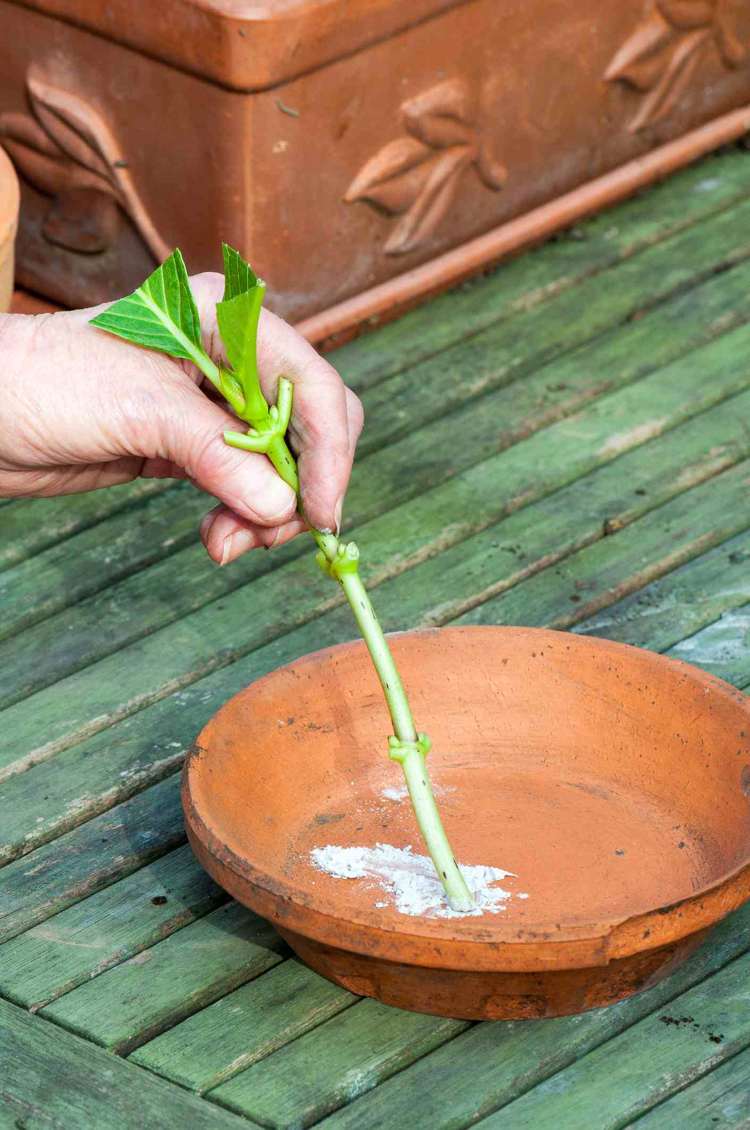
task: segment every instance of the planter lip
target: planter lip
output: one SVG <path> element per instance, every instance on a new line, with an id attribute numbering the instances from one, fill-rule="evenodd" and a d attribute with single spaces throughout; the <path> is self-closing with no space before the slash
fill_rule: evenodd
<path id="1" fill-rule="evenodd" d="M 398 927 L 384 926 L 376 908 L 364 909 L 360 915 L 334 916 L 314 906 L 311 898 L 290 880 L 272 877 L 250 864 L 216 836 L 196 808 L 190 789 L 191 772 L 206 751 L 201 742 L 210 722 L 188 753 L 182 775 L 182 798 L 189 841 L 204 868 L 233 894 L 276 924 L 324 944 L 381 959 L 438 968 L 538 972 L 606 965 L 613 960 L 661 948 L 712 926 L 750 899 L 750 843 L 745 860 L 712 879 L 686 897 L 665 905 L 651 906 L 631 916 L 606 919 L 564 929 L 551 923 L 535 932 L 504 926 L 502 919 L 494 919 L 480 935 L 467 936 L 461 919 L 420 919 Z M 685 662 L 614 641 L 542 628 L 472 625 L 389 633 L 389 637 L 476 632 L 536 635 L 542 640 L 563 639 L 572 647 L 596 647 L 610 652 L 647 654 L 654 663 L 672 666 L 690 681 L 743 706 L 750 721 L 750 704 L 744 695 L 728 683 Z M 364 647 L 360 639 L 317 650 L 295 663 L 314 663 L 333 653 Z M 276 674 L 272 671 L 250 685 L 256 689 Z"/>
<path id="2" fill-rule="evenodd" d="M 6 243 L 12 241 L 15 236 L 18 218 L 20 198 L 19 183 L 13 165 L 4 149 L 0 145 L 0 252 L 5 248 Z"/>
<path id="3" fill-rule="evenodd" d="M 22 7 L 29 8 L 144 53 L 234 91 L 250 92 L 268 89 L 315 70 L 456 7 L 467 4 L 471 0 L 411 0 L 410 5 L 394 4 L 392 0 L 368 0 L 367 5 L 345 0 L 162 0 L 157 17 L 151 5 L 134 5 L 128 0 L 113 0 L 105 5 L 95 0 L 9 0 Z"/>

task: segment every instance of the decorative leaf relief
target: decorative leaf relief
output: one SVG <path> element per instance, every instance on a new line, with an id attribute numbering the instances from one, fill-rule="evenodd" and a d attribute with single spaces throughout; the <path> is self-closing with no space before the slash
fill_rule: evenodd
<path id="1" fill-rule="evenodd" d="M 658 7 L 668 22 L 676 28 L 683 30 L 692 30 L 710 25 L 713 16 L 714 4 L 709 0 L 658 0 Z"/>
<path id="2" fill-rule="evenodd" d="M 473 165 L 485 186 L 497 192 L 507 180 L 507 171 L 490 153 L 480 128 L 477 101 L 466 82 L 457 79 L 441 83 L 403 103 L 400 112 L 406 135 L 384 145 L 358 172 L 343 197 L 346 203 L 363 201 L 388 215 L 401 217 L 385 243 L 385 252 L 392 255 L 403 254 L 417 249 L 429 239 L 447 214 L 466 169 Z"/>
<path id="3" fill-rule="evenodd" d="M 52 141 L 74 162 L 101 176 L 105 181 L 110 180 L 110 164 L 102 152 L 98 134 L 106 141 L 106 129 L 101 122 L 97 131 L 94 112 L 76 95 L 58 90 L 30 73 L 27 83 L 31 104 L 37 118 Z M 87 113 L 94 120 L 87 122 Z"/>
<path id="4" fill-rule="evenodd" d="M 651 89 L 658 80 L 664 68 L 663 51 L 670 43 L 671 35 L 669 28 L 656 10 L 648 19 L 644 20 L 611 61 L 604 77 L 609 81 L 622 80 L 642 92 Z"/>
<path id="5" fill-rule="evenodd" d="M 735 68 L 747 60 L 749 47 L 741 41 L 734 21 L 732 0 L 648 0 L 643 20 L 612 59 L 605 73 L 606 81 L 622 81 L 643 95 L 641 105 L 629 125 L 630 132 L 637 132 L 667 116 L 688 86 L 696 67 L 709 51 L 715 51 L 726 67 Z"/>
<path id="6" fill-rule="evenodd" d="M 472 157 L 465 148 L 455 148 L 444 151 L 431 165 L 430 171 L 423 188 L 409 209 L 390 235 L 384 246 L 387 254 L 403 254 L 418 248 L 432 233 L 444 218 L 456 194 L 461 173 L 471 163 Z"/>
<path id="7" fill-rule="evenodd" d="M 115 205 L 119 205 L 132 221 L 154 257 L 160 261 L 169 255 L 169 247 L 158 233 L 137 192 L 123 155 L 109 127 L 98 111 L 76 94 L 49 84 L 31 70 L 27 79 L 27 88 L 33 115 L 14 112 L 0 115 L 0 139 L 22 176 L 43 194 L 54 197 L 56 224 L 44 225 L 49 237 L 73 250 L 88 251 L 106 249 L 116 233 Z M 90 221 L 77 235 L 75 216 L 83 218 L 84 190 L 105 197 L 92 210 Z M 59 200 L 71 193 L 78 194 L 73 201 Z"/>
<path id="8" fill-rule="evenodd" d="M 631 124 L 631 131 L 636 132 L 649 123 L 663 118 L 680 98 L 689 83 L 699 59 L 699 54 L 708 33 L 699 30 L 691 33 L 678 45 L 673 54 L 669 70 L 664 73 L 652 90 L 647 93 Z"/>
<path id="9" fill-rule="evenodd" d="M 11 140 L 19 146 L 24 146 L 42 153 L 60 156 L 59 148 L 50 138 L 36 121 L 27 114 L 15 112 L 6 112 L 0 116 L 0 123 L 2 123 L 2 136 Z"/>
<path id="10" fill-rule="evenodd" d="M 467 84 L 459 79 L 439 84 L 403 103 L 401 113 L 405 127 L 414 136 L 432 148 L 445 148 L 457 145 L 471 145 L 474 139 L 474 122 L 476 113 Z"/>
<path id="11" fill-rule="evenodd" d="M 411 137 L 404 137 L 388 144 L 364 165 L 347 190 L 343 200 L 349 203 L 359 200 L 364 200 L 392 215 L 398 214 L 406 210 L 422 187 L 427 175 L 425 163 L 433 154 L 429 147 Z"/>

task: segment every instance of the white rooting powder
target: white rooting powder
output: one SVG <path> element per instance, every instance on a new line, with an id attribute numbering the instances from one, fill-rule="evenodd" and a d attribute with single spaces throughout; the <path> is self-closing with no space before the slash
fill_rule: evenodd
<path id="1" fill-rule="evenodd" d="M 399 802 L 406 800 L 408 797 L 408 788 L 404 785 L 399 786 L 382 788 L 380 795 L 383 799 Z M 435 796 L 443 796 L 456 791 L 455 787 L 447 786 L 434 785 L 433 789 Z"/>
<path id="2" fill-rule="evenodd" d="M 310 854 L 313 865 L 319 870 L 334 877 L 344 879 L 371 878 L 394 899 L 396 909 L 405 915 L 450 918 L 502 912 L 513 893 L 494 885 L 503 879 L 514 876 L 512 872 L 484 865 L 461 866 L 461 871 L 477 905 L 470 911 L 456 911 L 450 907 L 445 892 L 429 857 L 415 854 L 410 847 L 398 848 L 385 844 L 378 844 L 373 848 L 330 845 L 314 849 Z M 381 901 L 376 906 L 385 906 Z"/>

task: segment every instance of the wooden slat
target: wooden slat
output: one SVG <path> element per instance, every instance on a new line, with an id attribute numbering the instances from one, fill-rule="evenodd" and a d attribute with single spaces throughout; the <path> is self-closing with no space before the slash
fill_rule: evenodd
<path id="1" fill-rule="evenodd" d="M 179 779 L 172 776 L 42 847 L 0 871 L 0 943 L 7 940 L 114 881 L 127 875 L 151 860 L 185 841 L 184 823 L 179 794 Z"/>
<path id="2" fill-rule="evenodd" d="M 602 1130 L 616 1130 L 750 1045 L 750 1010 L 748 1006 L 748 980 L 750 976 L 750 955 L 745 955 L 622 1033 L 479 1124 L 486 1130 L 537 1130 L 541 1126 L 554 1126 L 558 1130 L 576 1130 L 593 1123 Z"/>
<path id="3" fill-rule="evenodd" d="M 90 1127 L 99 1130 L 163 1130 L 168 1126 L 184 1126 L 194 1130 L 252 1130 L 252 1124 L 148 1074 L 35 1016 L 31 1016 L 7 1002 L 0 1001 L 0 1118 L 4 1128 L 32 1127 L 77 1130 Z"/>
<path id="4" fill-rule="evenodd" d="M 146 948 L 226 900 L 224 894 L 198 865 L 188 846 L 184 846 L 76 904 L 3 945 L 0 967 L 0 993 L 16 1003 L 36 1009 Z"/>
<path id="5" fill-rule="evenodd" d="M 457 623 L 493 623 L 543 625 L 558 628 L 566 628 L 687 561 L 744 529 L 750 524 L 750 513 L 738 512 L 741 496 L 750 484 L 750 463 L 745 462 L 688 492 L 646 516 L 618 534 L 580 551 L 553 567 L 459 617 Z"/>
<path id="6" fill-rule="evenodd" d="M 221 907 L 97 977 L 82 984 L 43 1010 L 43 1016 L 120 1054 L 125 1054 L 139 1044 L 281 962 L 285 947 L 271 925 L 234 901 Z"/>
<path id="7" fill-rule="evenodd" d="M 365 1000 L 280 1050 L 270 1058 L 251 1067 L 209 1093 L 210 1099 L 270 1127 L 308 1127 L 332 1110 L 356 1098 L 469 1026 L 467 1022 L 396 1010 L 373 1000 Z"/>
<path id="8" fill-rule="evenodd" d="M 203 514 L 214 504 L 214 500 L 199 492 L 189 484 L 179 484 L 150 498 L 124 515 L 111 516 L 71 538 L 58 543 L 30 559 L 0 573 L 0 640 L 11 635 L 96 592 L 119 579 L 198 539 L 198 525 Z"/>
<path id="9" fill-rule="evenodd" d="M 604 613 L 596 614 L 574 630 L 579 633 L 596 635 L 638 646 L 646 639 L 650 648 L 662 651 L 672 647 L 676 654 L 688 651 L 693 645 L 685 638 L 705 629 L 708 635 L 715 634 L 715 628 L 706 628 L 710 622 L 750 601 L 750 572 L 747 567 L 750 557 L 750 534 L 745 532 L 732 539 L 609 607 Z"/>
<path id="10" fill-rule="evenodd" d="M 440 554 L 395 580 L 380 586 L 378 608 L 393 622 L 400 613 L 402 622 L 418 625 L 441 624 L 516 585 L 520 581 L 576 551 L 613 534 L 673 498 L 750 455 L 742 411 L 750 409 L 750 392 L 746 392 L 687 422 L 651 442 L 624 455 Z M 424 599 L 427 593 L 433 594 L 428 604 Z"/>
<path id="11" fill-rule="evenodd" d="M 688 286 L 693 287 L 726 266 L 743 261 L 750 252 L 750 237 L 738 240 L 738 231 L 750 222 L 750 200 L 716 216 L 648 250 L 538 307 L 459 343 L 451 349 L 376 386 L 364 402 L 370 419 L 359 445 L 363 453 L 401 437 L 413 427 L 416 413 L 420 426 L 458 408 L 462 404 L 529 373 L 552 358 L 558 358 L 607 329 L 623 323 Z"/>
<path id="12" fill-rule="evenodd" d="M 192 1090 L 203 1092 L 215 1086 L 355 1004 L 357 998 L 320 977 L 295 959 L 289 959 L 269 972 L 225 997 L 146 1044 L 131 1055 L 131 1060 Z"/>
<path id="13" fill-rule="evenodd" d="M 717 160 L 712 156 L 613 209 L 591 219 L 538 248 L 500 266 L 488 274 L 440 296 L 373 333 L 364 336 L 337 350 L 330 358 L 355 388 L 362 389 L 420 362 L 495 323 L 508 318 L 578 284 L 583 279 L 747 197 L 750 175 L 745 153 L 730 150 Z"/>
<path id="14" fill-rule="evenodd" d="M 745 1130 L 750 1126 L 750 1051 L 743 1051 L 673 1097 L 655 1107 L 647 1114 L 629 1124 L 638 1130 L 666 1130 L 671 1127 L 687 1130 Z"/>
<path id="15" fill-rule="evenodd" d="M 359 531 L 369 581 L 397 572 L 498 519 L 506 512 L 545 494 L 720 400 L 750 384 L 750 370 L 736 363 L 750 330 L 743 326 L 683 360 L 593 404 L 569 420 L 563 420 L 396 509 Z M 232 660 L 280 630 L 288 630 L 340 599 L 305 557 L 256 582 L 252 591 L 253 610 L 261 609 L 265 619 L 246 616 L 247 593 L 242 592 L 198 612 L 76 675 L 4 712 L 2 764 L 42 758 L 171 691 Z M 499 446 L 496 418 L 486 411 L 472 417 L 472 445 Z M 272 591 L 283 590 L 284 618 L 275 629 L 271 622 L 277 610 Z M 649 411 L 648 398 L 659 395 L 662 403 L 661 416 Z M 664 415 L 670 388 L 674 406 L 671 414 Z"/>
<path id="16" fill-rule="evenodd" d="M 433 483 L 478 458 L 544 426 L 589 400 L 703 343 L 731 325 L 750 316 L 750 265 L 732 271 L 677 299 L 642 320 L 541 373 L 485 403 L 469 409 L 465 419 L 446 422 L 450 430 L 464 428 L 470 437 L 461 456 L 433 473 Z M 275 555 L 252 555 L 224 571 L 211 568 L 199 547 L 174 554 L 170 559 L 136 575 L 63 613 L 19 639 L 0 644 L 0 702 L 6 706 L 225 594 L 299 555 L 305 550 L 298 543 Z M 416 444 L 424 463 L 431 444 L 442 451 L 448 442 L 456 445 L 456 434 L 443 439 L 422 428 L 399 457 L 391 449 L 361 464 L 350 495 L 350 512 L 360 521 L 395 504 L 413 488 L 416 474 L 414 458 L 407 467 L 408 449 Z M 30 620 L 40 614 L 26 603 L 14 617 Z M 187 533 L 195 510 L 195 520 L 202 508 L 199 497 L 183 522 Z M 55 586 L 55 593 L 76 589 L 76 580 Z M 120 539 L 138 541 L 136 531 L 120 531 Z M 502 428 L 487 428 L 497 419 L 504 420 Z M 466 387 L 477 385 L 479 368 Z M 19 585 L 20 577 L 12 578 L 21 591 L 34 585 Z M 561 324 L 572 324 L 566 311 Z M 73 569 L 72 545 L 67 568 Z M 65 602 L 58 594 L 49 601 Z M 485 451 L 481 450 L 482 432 L 485 437 Z"/>
<path id="17" fill-rule="evenodd" d="M 750 605 L 746 605 L 724 612 L 717 621 L 671 648 L 669 654 L 674 657 L 697 665 L 717 676 L 744 688 L 750 683 L 750 667 L 748 663 L 750 632 Z"/>
<path id="18" fill-rule="evenodd" d="M 413 1130 L 416 1110 L 423 1124 L 433 1130 L 457 1130 L 472 1124 L 579 1059 L 585 1064 L 592 1050 L 624 1032 L 657 1010 L 664 1011 L 681 994 L 744 954 L 750 942 L 747 931 L 750 923 L 750 906 L 724 921 L 693 958 L 656 987 L 607 1008 L 555 1020 L 482 1023 L 428 1055 L 391 1080 L 321 1122 L 327 1130 L 373 1130 L 386 1126 L 391 1130 Z M 641 1075 L 648 1074 L 649 1042 L 642 1042 Z M 575 1127 L 604 1127 L 604 1122 L 583 1120 Z M 614 1056 L 599 1069 L 606 1083 Z M 558 1123 L 539 1122 L 536 1127 L 557 1127 Z M 745 1008 L 744 1024 L 750 1028 L 750 1016 Z M 657 1021 L 657 1034 L 665 1026 Z"/>
<path id="19" fill-rule="evenodd" d="M 173 483 L 151 479 L 80 495 L 66 495 L 51 499 L 16 500 L 3 507 L 0 519 L 0 570 L 11 566 L 115 514 L 127 511 L 130 507 L 171 488 Z"/>

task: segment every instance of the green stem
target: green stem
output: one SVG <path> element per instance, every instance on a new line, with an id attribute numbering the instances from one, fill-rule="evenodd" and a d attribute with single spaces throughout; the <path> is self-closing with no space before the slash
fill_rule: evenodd
<path id="1" fill-rule="evenodd" d="M 341 584 L 374 664 L 388 705 L 396 737 L 402 742 L 417 742 L 417 733 L 407 696 L 388 644 L 378 620 L 371 601 L 358 572 L 341 575 Z"/>
<path id="2" fill-rule="evenodd" d="M 389 743 L 391 757 L 401 764 L 421 835 L 444 887 L 450 904 L 455 910 L 468 911 L 474 907 L 474 901 L 456 861 L 445 831 L 434 795 L 426 762 L 430 744 L 426 735 L 417 733 L 407 696 L 388 644 L 366 590 L 357 572 L 342 574 L 341 584 L 355 617 L 381 683 L 392 720 L 395 736 Z"/>
<path id="3" fill-rule="evenodd" d="M 395 736 L 388 740 L 390 756 L 401 764 L 421 835 L 445 889 L 450 904 L 455 910 L 470 911 L 475 906 L 474 901 L 455 859 L 441 820 L 426 764 L 430 743 L 426 735 L 417 733 L 407 696 L 387 641 L 358 571 L 359 553 L 354 543 L 342 544 L 336 535 L 311 528 L 311 533 L 319 548 L 318 563 L 342 586 L 372 660 L 383 690 L 392 721 Z M 266 453 L 281 477 L 299 494 L 299 484 L 296 463 L 285 439 L 291 408 L 291 383 L 282 379 L 279 386 L 278 406 L 265 419 L 255 421 L 255 434 L 225 433 L 225 440 L 234 446 Z"/>

